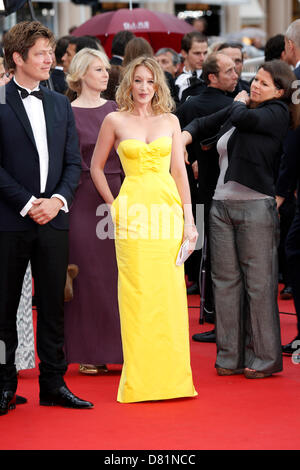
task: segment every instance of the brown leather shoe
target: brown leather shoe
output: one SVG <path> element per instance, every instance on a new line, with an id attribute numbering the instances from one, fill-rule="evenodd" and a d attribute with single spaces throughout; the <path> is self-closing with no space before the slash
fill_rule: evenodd
<path id="1" fill-rule="evenodd" d="M 244 374 L 246 378 L 253 379 L 264 378 L 269 377 L 273 374 L 272 373 L 268 373 L 262 372 L 259 371 L 246 368 L 245 370 L 244 368 Z"/>
<path id="2" fill-rule="evenodd" d="M 244 369 L 228 369 L 217 367 L 216 370 L 218 375 L 223 376 L 228 376 L 242 374 L 244 373 Z"/>
<path id="3" fill-rule="evenodd" d="M 64 301 L 67 302 L 73 299 L 73 281 L 77 276 L 79 272 L 79 270 L 78 266 L 74 264 L 69 264 L 67 270 L 67 274 L 65 287 L 64 294 Z"/>

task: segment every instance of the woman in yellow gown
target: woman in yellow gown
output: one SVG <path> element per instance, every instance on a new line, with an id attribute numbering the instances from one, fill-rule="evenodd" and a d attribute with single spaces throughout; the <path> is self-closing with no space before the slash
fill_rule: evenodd
<path id="1" fill-rule="evenodd" d="M 124 403 L 197 396 L 193 383 L 190 361 L 188 311 L 183 265 L 177 267 L 176 260 L 182 240 L 189 239 L 191 253 L 194 249 L 198 235 L 192 214 L 189 187 L 184 160 L 180 126 L 176 117 L 170 113 L 173 104 L 161 68 L 153 58 L 140 57 L 131 62 L 124 71 L 123 79 L 117 91 L 116 100 L 120 110 L 106 116 L 100 130 L 91 165 L 91 174 L 95 185 L 103 198 L 111 207 L 115 228 L 115 239 L 119 277 L 118 293 L 124 361 L 117 400 Z M 107 157 L 113 145 L 118 152 L 126 175 L 118 197 L 114 200 L 107 183 L 103 170 Z"/>

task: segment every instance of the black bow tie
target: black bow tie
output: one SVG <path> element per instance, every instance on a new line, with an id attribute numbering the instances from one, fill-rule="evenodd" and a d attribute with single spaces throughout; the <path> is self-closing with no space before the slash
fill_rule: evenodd
<path id="1" fill-rule="evenodd" d="M 21 93 L 21 98 L 24 99 L 29 95 L 34 96 L 39 99 L 43 99 L 43 92 L 40 90 L 33 91 L 29 93 L 27 90 L 21 87 L 16 84 L 16 85 L 18 89 Z"/>

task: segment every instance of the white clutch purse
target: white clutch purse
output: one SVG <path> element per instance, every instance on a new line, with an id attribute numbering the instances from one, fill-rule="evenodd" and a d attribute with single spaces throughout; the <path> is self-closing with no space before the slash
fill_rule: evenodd
<path id="1" fill-rule="evenodd" d="M 189 250 L 189 241 L 187 238 L 181 245 L 181 246 L 178 253 L 176 261 L 176 265 L 179 266 L 183 264 L 190 255 Z"/>

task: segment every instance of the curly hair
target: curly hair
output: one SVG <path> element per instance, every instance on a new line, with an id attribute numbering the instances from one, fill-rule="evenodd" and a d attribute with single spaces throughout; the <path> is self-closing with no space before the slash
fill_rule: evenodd
<path id="1" fill-rule="evenodd" d="M 152 74 L 156 91 L 152 99 L 152 109 L 155 114 L 160 114 L 170 112 L 175 109 L 175 105 L 170 93 L 170 91 L 165 78 L 165 75 L 157 61 L 154 58 L 142 56 L 137 58 L 128 64 L 124 71 L 122 80 L 116 92 L 116 101 L 120 111 L 127 111 L 131 112 L 134 108 L 134 103 L 131 92 L 135 71 L 137 67 L 142 66 L 146 67 Z"/>
<path id="2" fill-rule="evenodd" d="M 14 26 L 4 35 L 3 46 L 5 53 L 5 66 L 7 70 L 16 70 L 16 65 L 13 58 L 13 53 L 15 52 L 19 53 L 25 62 L 27 58 L 29 49 L 34 46 L 37 40 L 41 38 L 48 39 L 50 44 L 53 46 L 55 45 L 55 38 L 51 30 L 46 27 L 41 23 L 37 21 L 25 21 L 18 23 Z"/>

